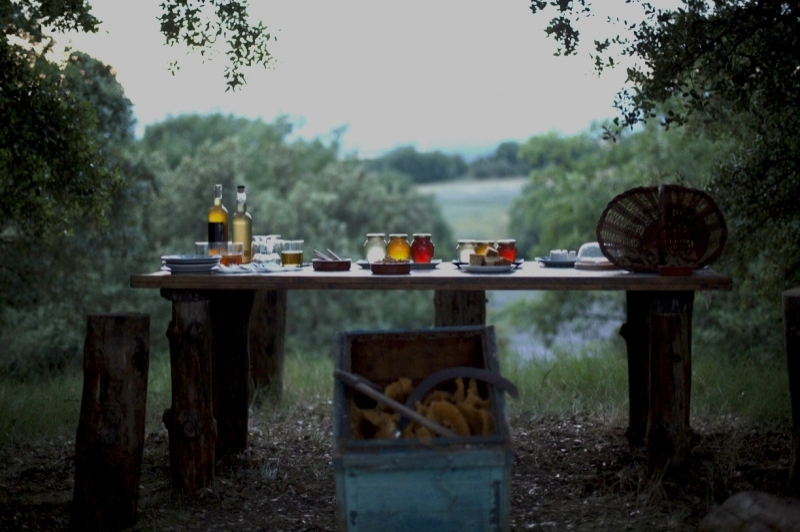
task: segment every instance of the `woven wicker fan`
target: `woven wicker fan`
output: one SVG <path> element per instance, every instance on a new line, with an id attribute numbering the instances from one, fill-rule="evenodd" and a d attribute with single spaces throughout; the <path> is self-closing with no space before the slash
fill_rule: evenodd
<path id="1" fill-rule="evenodd" d="M 596 236 L 602 252 L 612 263 L 623 269 L 636 272 L 656 272 L 659 266 L 687 266 L 696 269 L 707 265 L 721 254 L 727 238 L 727 228 L 721 211 L 711 197 L 703 191 L 675 185 L 662 185 L 657 187 L 642 187 L 631 189 L 615 197 L 605 208 L 596 227 Z"/>

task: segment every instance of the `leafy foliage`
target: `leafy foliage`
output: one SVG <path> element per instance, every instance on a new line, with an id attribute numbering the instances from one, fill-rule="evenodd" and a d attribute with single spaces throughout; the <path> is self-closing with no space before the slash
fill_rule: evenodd
<path id="1" fill-rule="evenodd" d="M 510 141 L 499 144 L 492 155 L 477 159 L 468 165 L 468 174 L 477 178 L 490 178 L 499 177 L 522 176 L 527 175 L 531 168 L 530 162 L 519 157 L 520 144 Z"/>
<path id="2" fill-rule="evenodd" d="M 449 180 L 465 175 L 468 166 L 460 155 L 448 155 L 438 151 L 420 153 L 412 146 L 406 146 L 395 150 L 382 157 L 370 161 L 368 169 L 378 171 L 394 171 L 405 174 L 415 183 L 429 183 Z"/>
<path id="3" fill-rule="evenodd" d="M 641 20 L 623 23 L 626 32 L 593 44 L 597 71 L 614 65 L 613 54 L 629 57 L 634 63 L 627 70 L 631 87 L 620 92 L 615 104 L 621 115 L 605 133 L 611 139 L 623 129 L 653 119 L 667 128 L 673 125 L 690 125 L 690 130 L 736 143 L 729 158 L 721 162 L 707 186 L 722 203 L 733 232 L 732 245 L 739 275 L 748 276 L 750 262 L 755 256 L 771 274 L 762 279 L 765 293 L 775 305 L 781 289 L 800 283 L 800 248 L 793 244 L 800 236 L 800 145 L 800 79 L 796 74 L 800 58 L 800 4 L 783 0 L 720 0 L 710 4 L 702 0 L 684 0 L 682 8 L 658 9 L 648 2 L 637 2 L 642 8 Z M 562 46 L 558 51 L 567 55 L 576 53 L 579 39 L 578 23 L 592 13 L 587 2 L 547 2 L 535 0 L 530 5 L 534 14 L 554 6 L 558 12 L 547 30 Z M 666 113 L 658 110 L 669 103 Z"/>
<path id="4" fill-rule="evenodd" d="M 162 32 L 168 45 L 182 43 L 191 48 L 199 50 L 201 54 L 211 51 L 219 38 L 223 39 L 227 47 L 225 52 L 230 63 L 225 69 L 224 75 L 227 81 L 228 90 L 234 89 L 245 83 L 243 68 L 257 65 L 268 66 L 273 58 L 268 49 L 269 42 L 272 38 L 265 25 L 260 22 L 254 26 L 249 23 L 248 0 L 175 0 L 161 3 L 162 13 L 159 18 Z"/>

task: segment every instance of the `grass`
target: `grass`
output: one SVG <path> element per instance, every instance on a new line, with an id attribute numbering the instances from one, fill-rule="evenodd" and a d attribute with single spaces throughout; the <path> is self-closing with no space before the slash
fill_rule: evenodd
<path id="1" fill-rule="evenodd" d="M 604 341 L 577 354 L 557 349 L 551 360 L 523 360 L 509 352 L 501 353 L 502 373 L 519 387 L 521 398 L 508 403 L 511 416 L 570 415 L 581 412 L 624 423 L 627 415 L 627 364 L 619 343 Z M 789 423 L 791 415 L 787 371 L 782 364 L 769 365 L 733 361 L 699 354 L 694 357 L 692 385 L 692 418 L 708 420 L 732 417 L 747 422 L 770 420 Z M 18 382 L 10 380 L 0 382 L 0 446 L 47 440 L 54 437 L 73 438 L 77 427 L 81 399 L 82 377 L 79 373 L 69 373 L 38 382 Z M 332 408 L 333 360 L 323 357 L 312 357 L 294 353 L 286 357 L 283 399 L 279 407 L 289 417 L 297 409 L 315 405 Z M 170 374 L 168 356 L 154 356 L 150 366 L 147 409 L 147 431 L 160 431 L 162 411 L 170 404 Z M 258 409 L 276 408 L 266 403 Z"/>

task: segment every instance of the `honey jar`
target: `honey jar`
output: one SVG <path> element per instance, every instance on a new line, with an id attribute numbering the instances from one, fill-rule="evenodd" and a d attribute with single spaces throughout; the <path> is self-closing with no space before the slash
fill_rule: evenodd
<path id="1" fill-rule="evenodd" d="M 396 260 L 408 261 L 410 259 L 411 249 L 409 244 L 407 241 L 407 234 L 403 233 L 389 234 L 389 241 L 386 247 L 386 254 L 387 256 Z"/>
<path id="2" fill-rule="evenodd" d="M 494 247 L 494 242 L 490 240 L 476 240 L 476 246 L 475 253 L 478 254 L 485 255 L 486 251 L 489 247 Z"/>
<path id="3" fill-rule="evenodd" d="M 469 255 L 475 253 L 476 243 L 475 239 L 459 239 L 458 242 L 457 249 L 456 247 L 457 260 L 463 263 L 469 263 Z"/>
<path id="4" fill-rule="evenodd" d="M 434 254 L 434 245 L 431 240 L 431 234 L 425 233 L 415 233 L 410 247 L 411 259 L 416 263 L 430 263 Z"/>
<path id="5" fill-rule="evenodd" d="M 513 263 L 516 259 L 517 254 L 516 241 L 513 239 L 504 239 L 502 240 L 498 240 L 497 244 L 497 248 L 499 255 L 507 259 Z"/>
<path id="6" fill-rule="evenodd" d="M 364 256 L 369 263 L 381 261 L 386 255 L 386 250 L 385 233 L 368 233 L 366 236 L 367 239 L 364 244 Z"/>

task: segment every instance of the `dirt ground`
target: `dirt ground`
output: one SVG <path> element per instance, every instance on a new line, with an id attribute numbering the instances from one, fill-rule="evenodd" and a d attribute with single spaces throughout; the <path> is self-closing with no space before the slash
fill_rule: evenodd
<path id="1" fill-rule="evenodd" d="M 624 436 L 624 423 L 598 421 L 589 415 L 580 414 L 565 418 L 512 418 L 516 461 L 512 471 L 511 530 L 693 530 L 711 506 L 742 490 L 758 490 L 784 496 L 787 478 L 790 441 L 788 426 L 761 425 L 744 427 L 729 418 L 707 426 L 694 420 L 696 439 L 688 475 L 680 480 L 647 475 L 639 458 L 632 456 Z M 199 494 L 178 496 L 170 490 L 167 434 L 164 429 L 147 435 L 141 480 L 138 521 L 131 530 L 179 531 L 188 530 L 273 531 L 336 530 L 336 524 L 330 405 L 300 409 L 291 413 L 256 414 L 251 419 L 250 443 L 246 452 L 219 460 L 214 485 Z M 68 530 L 74 471 L 74 441 L 62 440 L 0 449 L 0 530 Z"/>

